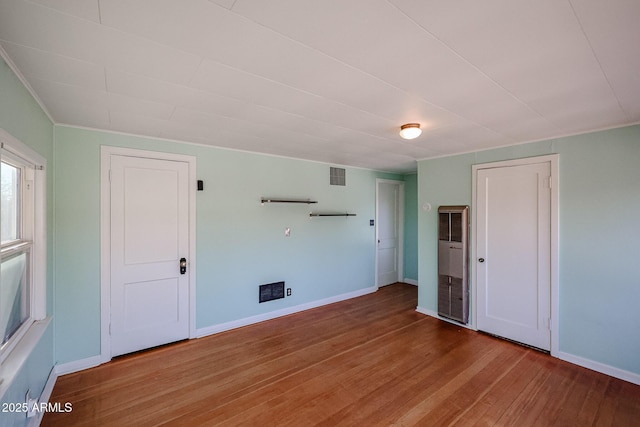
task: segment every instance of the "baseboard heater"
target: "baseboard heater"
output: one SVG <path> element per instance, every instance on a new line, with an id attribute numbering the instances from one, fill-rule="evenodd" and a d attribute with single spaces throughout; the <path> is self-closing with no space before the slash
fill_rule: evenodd
<path id="1" fill-rule="evenodd" d="M 259 286 L 259 303 L 261 303 L 273 300 L 280 299 L 285 297 L 285 281 L 281 281 L 262 285 Z"/>

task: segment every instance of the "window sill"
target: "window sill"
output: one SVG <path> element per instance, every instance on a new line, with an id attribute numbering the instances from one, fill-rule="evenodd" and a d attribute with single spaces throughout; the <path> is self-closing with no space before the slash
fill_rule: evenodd
<path id="1" fill-rule="evenodd" d="M 51 320 L 50 316 L 42 320 L 34 322 L 20 340 L 3 361 L 0 367 L 0 399 L 2 399 L 6 392 L 11 386 L 15 379 L 33 351 L 40 341 L 46 330 Z"/>

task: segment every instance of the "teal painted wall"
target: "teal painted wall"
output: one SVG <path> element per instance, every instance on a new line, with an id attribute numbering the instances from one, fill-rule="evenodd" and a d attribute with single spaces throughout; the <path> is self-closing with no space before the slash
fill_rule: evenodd
<path id="1" fill-rule="evenodd" d="M 640 265 L 637 261 L 637 238 L 640 234 L 638 215 L 640 211 L 640 125 L 612 130 L 418 162 L 418 204 L 431 203 L 434 209 L 430 212 L 419 211 L 419 307 L 436 311 L 437 281 L 437 206 L 449 204 L 471 204 L 471 168 L 473 164 L 558 153 L 560 166 L 560 270 L 559 275 L 560 351 L 635 373 L 640 375 L 640 319 L 637 315 L 637 303 L 640 299 Z"/>
<path id="2" fill-rule="evenodd" d="M 32 397 L 40 396 L 43 390 L 53 366 L 53 328 L 51 322 L 48 328 L 14 380 L 11 387 L 7 391 L 0 401 L 2 403 L 24 403 L 27 390 L 29 390 Z M 28 426 L 30 420 L 26 416 L 25 412 L 6 412 L 0 414 L 0 426 Z"/>
<path id="3" fill-rule="evenodd" d="M 408 174 L 404 176 L 405 185 L 404 228 L 404 278 L 418 281 L 418 183 L 417 174 Z"/>
<path id="4" fill-rule="evenodd" d="M 53 127 L 49 119 L 2 58 L 0 56 L 0 127 L 47 159 L 47 197 L 48 270 L 47 279 L 47 312 L 50 316 L 53 311 L 53 205 Z M 27 391 L 31 390 L 33 396 L 39 396 L 44 387 L 49 374 L 53 366 L 53 323 L 49 327 L 1 400 L 2 403 L 23 402 Z M 24 414 L 17 413 L 11 414 L 1 413 L 0 420 L 2 425 L 27 425 L 27 420 Z"/>
<path id="5" fill-rule="evenodd" d="M 196 155 L 198 179 L 205 180 L 205 191 L 197 193 L 197 328 L 203 328 L 371 287 L 375 285 L 375 229 L 368 224 L 375 215 L 375 178 L 403 180 L 402 176 L 380 173 L 363 169 L 347 168 L 346 187 L 329 186 L 329 165 L 311 162 L 61 126 L 55 126 L 56 196 L 56 362 L 63 363 L 98 355 L 100 348 L 100 145 L 106 145 Z M 281 280 L 293 289 L 293 296 L 258 305 L 258 285 Z M 317 205 L 276 204 L 260 206 L 261 196 L 276 197 L 311 198 L 319 201 Z M 352 212 L 358 216 L 347 218 L 308 218 L 309 210 Z M 291 227 L 291 237 L 286 238 L 283 231 Z"/>

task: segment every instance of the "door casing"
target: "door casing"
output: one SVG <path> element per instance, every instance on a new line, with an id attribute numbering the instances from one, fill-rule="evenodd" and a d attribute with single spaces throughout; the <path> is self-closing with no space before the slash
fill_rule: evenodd
<path id="1" fill-rule="evenodd" d="M 549 162 L 551 173 L 550 183 L 551 187 L 551 205 L 550 272 L 550 297 L 551 319 L 550 323 L 551 341 L 551 347 L 550 352 L 552 356 L 559 357 L 559 154 L 548 155 L 503 161 L 482 164 L 472 165 L 472 214 L 470 254 L 471 264 L 471 302 L 470 307 L 472 311 L 470 318 L 472 322 L 471 329 L 477 329 L 477 264 L 476 260 L 477 236 L 477 193 L 477 171 L 483 169 L 498 168 Z"/>
<path id="2" fill-rule="evenodd" d="M 196 338 L 196 332 L 196 252 L 196 158 L 192 156 L 108 146 L 101 146 L 101 153 L 101 349 L 100 354 L 101 364 L 111 360 L 111 339 L 110 335 L 111 299 L 110 287 L 111 283 L 110 273 L 111 269 L 110 255 L 111 241 L 110 224 L 111 220 L 110 181 L 110 160 L 112 155 L 136 157 L 163 160 L 178 161 L 188 163 L 188 179 L 190 183 L 188 193 L 189 212 L 188 217 L 189 253 L 186 257 L 189 261 L 189 338 Z"/>
<path id="3" fill-rule="evenodd" d="M 376 250 L 375 261 L 375 284 L 376 288 L 380 287 L 378 275 L 378 243 L 377 245 L 379 226 L 378 222 L 379 216 L 379 185 L 382 183 L 398 185 L 399 196 L 398 199 L 398 249 L 397 253 L 398 273 L 398 281 L 402 281 L 404 277 L 404 254 L 403 250 L 404 240 L 404 202 L 405 198 L 404 187 L 404 182 L 400 181 L 376 178 L 376 202 L 375 225 L 375 246 Z"/>

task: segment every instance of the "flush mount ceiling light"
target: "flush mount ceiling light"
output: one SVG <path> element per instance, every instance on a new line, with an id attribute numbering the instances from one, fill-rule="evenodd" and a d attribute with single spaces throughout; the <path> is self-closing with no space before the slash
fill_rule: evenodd
<path id="1" fill-rule="evenodd" d="M 419 137 L 422 132 L 420 128 L 420 123 L 409 123 L 401 126 L 399 134 L 402 138 L 407 139 L 413 139 Z"/>

